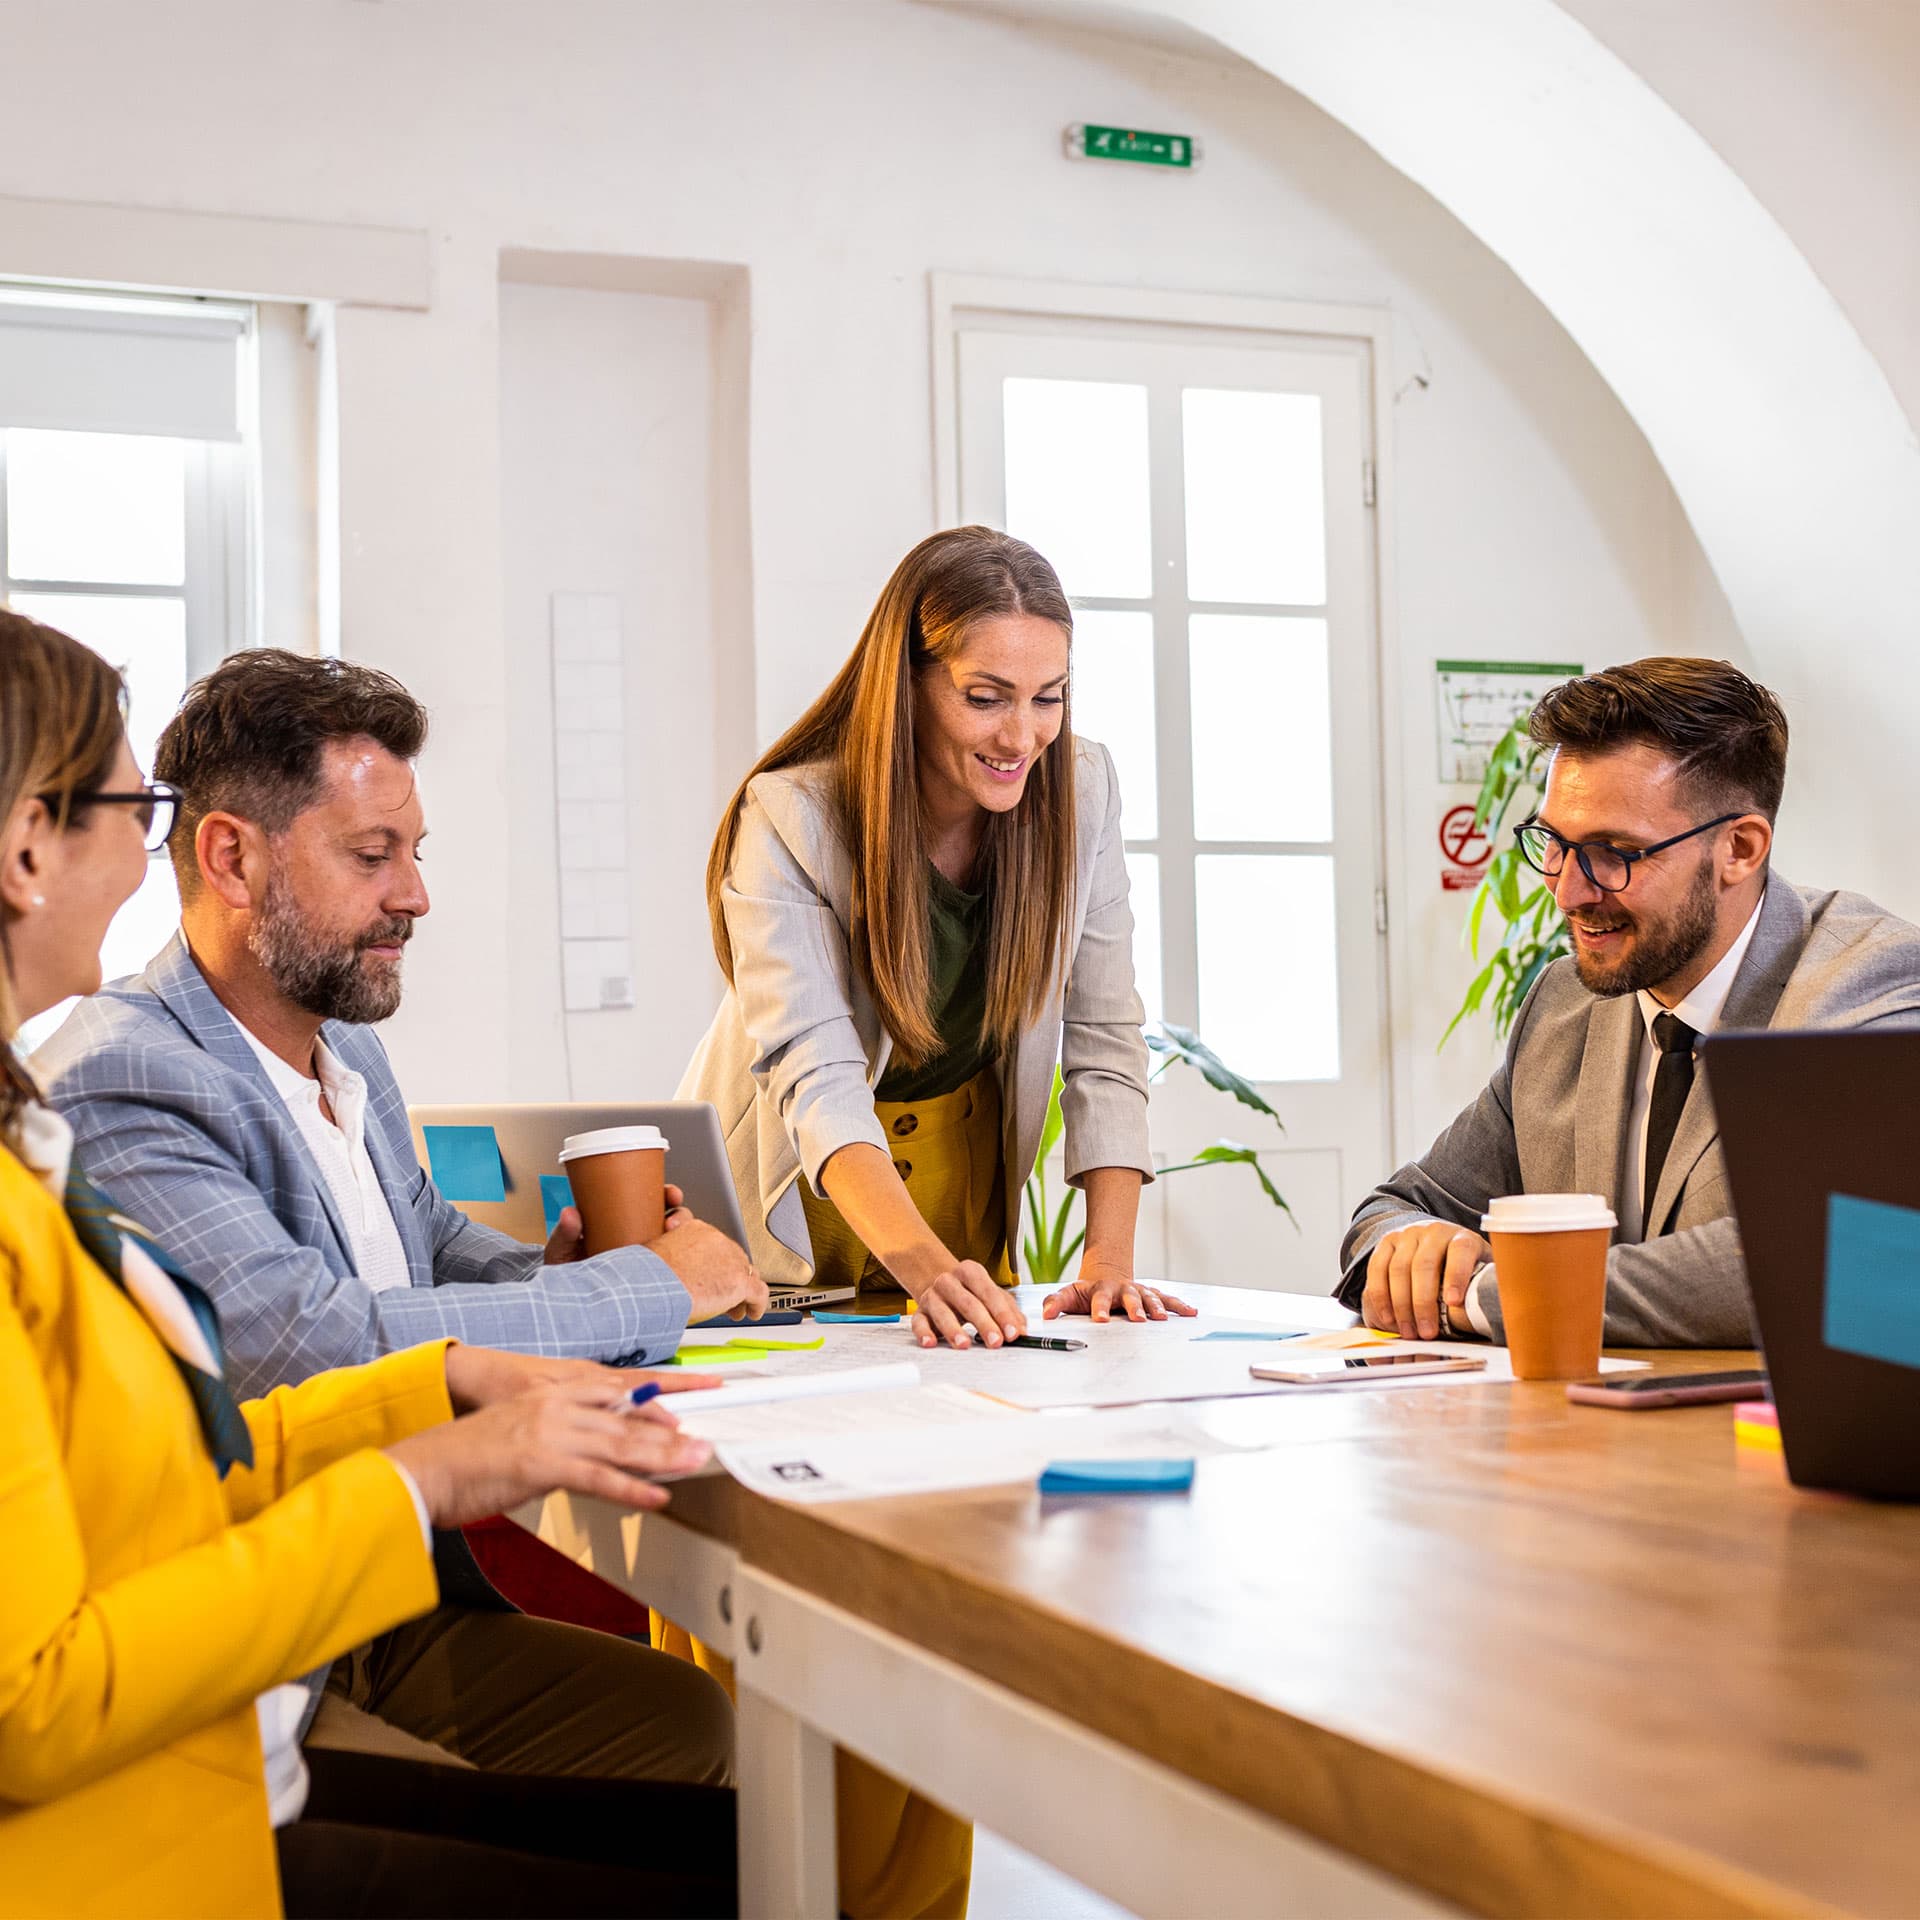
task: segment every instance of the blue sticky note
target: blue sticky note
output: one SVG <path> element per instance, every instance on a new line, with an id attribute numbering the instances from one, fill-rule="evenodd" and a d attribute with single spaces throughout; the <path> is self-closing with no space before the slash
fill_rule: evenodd
<path id="1" fill-rule="evenodd" d="M 492 1126 L 425 1126 L 423 1130 L 432 1178 L 446 1199 L 455 1202 L 499 1202 L 505 1199 L 504 1168 Z"/>
<path id="2" fill-rule="evenodd" d="M 1920 1370 L 1920 1211 L 1833 1192 L 1828 1205 L 1824 1338 L 1829 1347 Z"/>
<path id="3" fill-rule="evenodd" d="M 1185 1491 L 1191 1487 L 1194 1475 L 1194 1460 L 1188 1458 L 1151 1460 L 1061 1460 L 1049 1464 L 1039 1478 L 1038 1489 L 1041 1493 L 1068 1494 Z"/>
<path id="4" fill-rule="evenodd" d="M 1305 1337 L 1305 1330 L 1284 1330 L 1262 1331 L 1238 1330 L 1214 1330 L 1196 1336 L 1196 1343 L 1204 1341 L 1239 1342 L 1271 1342 L 1289 1340 Z"/>
<path id="5" fill-rule="evenodd" d="M 569 1178 L 564 1175 L 542 1175 L 540 1179 L 541 1192 L 546 1231 L 551 1235 L 557 1225 L 561 1210 L 574 1204 Z"/>

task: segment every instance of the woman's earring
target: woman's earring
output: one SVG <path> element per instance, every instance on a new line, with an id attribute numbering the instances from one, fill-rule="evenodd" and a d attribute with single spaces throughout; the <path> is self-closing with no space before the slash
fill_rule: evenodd
<path id="1" fill-rule="evenodd" d="M 45 895 L 37 894 L 31 898 L 31 905 L 35 907 L 43 907 L 46 903 Z"/>

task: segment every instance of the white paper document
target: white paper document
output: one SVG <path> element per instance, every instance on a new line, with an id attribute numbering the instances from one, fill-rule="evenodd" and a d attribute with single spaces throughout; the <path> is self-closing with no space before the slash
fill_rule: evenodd
<path id="1" fill-rule="evenodd" d="M 1195 1330 L 1250 1325 L 1219 1320 L 1099 1324 L 1077 1319 L 1047 1323 L 1045 1336 L 1086 1340 L 1086 1351 L 1064 1352 L 1046 1349 L 918 1347 L 911 1322 L 865 1328 L 838 1326 L 822 1328 L 826 1344 L 814 1350 L 771 1353 L 752 1362 L 755 1374 L 826 1374 L 904 1359 L 914 1360 L 925 1383 L 958 1386 L 1028 1409 L 1116 1406 L 1273 1392 L 1272 1383 L 1253 1381 L 1247 1372 L 1250 1358 L 1284 1354 L 1289 1342 L 1196 1342 Z"/>
<path id="2" fill-rule="evenodd" d="M 848 1374 L 835 1379 L 738 1382 L 716 1389 L 676 1396 L 672 1408 L 683 1430 L 720 1447 L 737 1441 L 780 1441 L 816 1436 L 855 1436 L 868 1445 L 890 1442 L 897 1432 L 911 1427 L 989 1424 L 1021 1417 L 1020 1411 L 957 1388 L 920 1386 L 910 1366 L 872 1370 L 872 1376 Z M 858 1382 L 853 1391 L 838 1391 L 842 1381 Z M 797 1386 L 812 1389 L 797 1395 L 790 1390 Z"/>
<path id="3" fill-rule="evenodd" d="M 952 1387 L 918 1389 L 923 1405 L 909 1424 L 890 1426 L 882 1435 L 866 1429 L 821 1430 L 717 1445 L 717 1455 L 732 1477 L 756 1493 L 784 1501 L 808 1503 L 930 1492 L 1035 1481 L 1054 1460 L 1202 1458 L 1237 1450 L 1174 1410 L 1139 1408 L 1065 1415 L 1022 1412 Z M 985 1411 L 944 1417 L 966 1401 Z M 840 1401 L 807 1401 L 808 1409 L 825 1411 Z M 770 1415 L 782 1410 L 771 1406 L 755 1410 Z"/>
<path id="4" fill-rule="evenodd" d="M 1084 1352 L 1039 1349 L 918 1347 L 911 1321 L 868 1328 L 836 1325 L 819 1328 L 825 1344 L 815 1349 L 771 1352 L 752 1363 L 752 1378 L 826 1377 L 907 1360 L 918 1366 L 922 1384 L 961 1387 L 1028 1410 L 1129 1406 L 1317 1390 L 1252 1378 L 1251 1364 L 1282 1364 L 1288 1352 L 1348 1345 L 1356 1336 L 1323 1331 L 1295 1341 L 1277 1337 L 1288 1329 L 1204 1316 L 1155 1322 L 1112 1321 L 1099 1326 L 1083 1318 L 1046 1323 L 1046 1336 L 1086 1340 Z M 1507 1351 L 1494 1345 L 1388 1342 L 1394 1351 L 1431 1351 L 1486 1359 L 1484 1371 L 1338 1384 L 1336 1391 L 1395 1389 L 1512 1381 Z M 1211 1341 L 1199 1337 L 1209 1331 L 1273 1332 L 1273 1341 Z M 1602 1371 L 1633 1370 L 1641 1362 L 1603 1360 Z M 729 1369 L 729 1378 L 746 1385 L 746 1369 Z"/>

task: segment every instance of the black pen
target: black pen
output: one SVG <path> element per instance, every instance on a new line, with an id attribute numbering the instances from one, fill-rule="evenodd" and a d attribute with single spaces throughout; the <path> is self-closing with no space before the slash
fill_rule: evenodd
<path id="1" fill-rule="evenodd" d="M 1087 1349 L 1088 1343 L 1082 1340 L 1060 1337 L 1042 1337 L 1023 1335 L 1008 1339 L 1004 1344 L 1011 1347 L 1056 1351 L 1080 1351 Z"/>

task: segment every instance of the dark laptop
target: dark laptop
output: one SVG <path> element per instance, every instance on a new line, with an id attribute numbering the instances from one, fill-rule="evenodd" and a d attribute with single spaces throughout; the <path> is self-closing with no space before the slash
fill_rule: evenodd
<path id="1" fill-rule="evenodd" d="M 1746 1261 L 1758 1345 L 1763 1348 L 1791 1479 L 1797 1484 L 1897 1499 L 1920 1497 L 1920 1031 L 1729 1033 L 1707 1037 L 1702 1051 Z"/>

